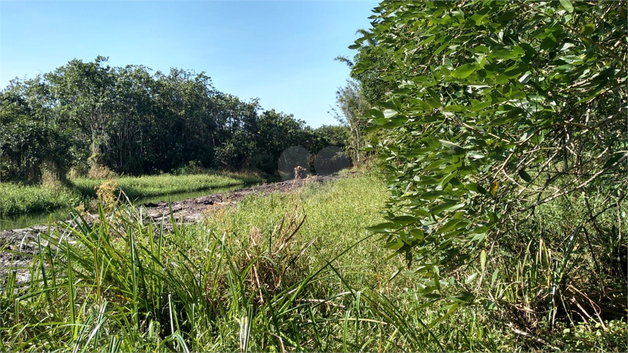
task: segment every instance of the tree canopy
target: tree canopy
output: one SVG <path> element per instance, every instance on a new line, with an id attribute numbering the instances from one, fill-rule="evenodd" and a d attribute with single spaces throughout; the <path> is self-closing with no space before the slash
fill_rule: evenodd
<path id="1" fill-rule="evenodd" d="M 345 142 L 325 129 L 312 129 L 294 116 L 273 110 L 263 110 L 257 99 L 247 102 L 235 96 L 218 91 L 204 72 L 199 74 L 181 69 L 171 69 L 169 73 L 154 72 L 143 66 L 109 67 L 106 57 L 98 56 L 92 63 L 75 59 L 53 71 L 28 80 L 13 80 L 0 94 L 0 126 L 2 162 L 1 169 L 2 179 L 34 183 L 41 181 L 43 173 L 50 173 L 62 180 L 71 167 L 83 174 L 104 168 L 119 173 L 138 175 L 174 171 L 191 163 L 208 168 L 231 169 L 255 169 L 274 174 L 282 150 L 294 145 L 302 146 L 314 153 L 333 142 L 344 146 Z"/>

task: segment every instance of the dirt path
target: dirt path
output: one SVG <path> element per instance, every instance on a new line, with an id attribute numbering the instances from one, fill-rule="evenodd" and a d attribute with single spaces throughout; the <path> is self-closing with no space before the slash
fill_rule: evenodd
<path id="1" fill-rule="evenodd" d="M 183 218 L 183 223 L 193 223 L 201 220 L 205 212 L 217 209 L 227 205 L 237 203 L 245 197 L 254 194 L 265 194 L 273 192 L 286 192 L 302 186 L 308 183 L 324 183 L 333 180 L 338 179 L 338 176 L 316 176 L 303 179 L 292 180 L 261 185 L 249 188 L 245 188 L 222 194 L 214 194 L 176 202 L 169 204 L 163 201 L 158 203 L 150 203 L 141 205 L 146 213 L 152 220 L 160 222 L 164 216 L 168 218 L 164 221 L 168 221 L 170 214 L 170 206 L 172 209 L 173 215 L 178 224 Z"/>
<path id="2" fill-rule="evenodd" d="M 249 188 L 245 188 L 222 194 L 215 194 L 174 202 L 169 205 L 167 202 L 151 203 L 140 205 L 147 220 L 159 223 L 163 220 L 165 230 L 171 230 L 170 217 L 170 209 L 172 209 L 173 215 L 177 223 L 183 222 L 185 224 L 195 223 L 201 220 L 204 213 L 235 203 L 252 194 L 265 194 L 275 192 L 286 192 L 310 183 L 324 183 L 340 178 L 336 176 L 314 176 L 308 178 L 265 184 Z M 32 255 L 37 252 L 37 238 L 39 233 L 48 231 L 48 225 L 43 225 L 26 228 L 0 231 L 0 288 L 3 288 L 2 282 L 8 273 L 11 265 L 15 268 L 26 268 L 31 263 Z M 28 280 L 28 271 L 20 270 L 16 272 L 18 282 L 24 282 Z"/>

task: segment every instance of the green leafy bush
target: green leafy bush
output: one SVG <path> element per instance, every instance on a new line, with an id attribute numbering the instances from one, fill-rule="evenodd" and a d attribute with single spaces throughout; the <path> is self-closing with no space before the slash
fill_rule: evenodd
<path id="1" fill-rule="evenodd" d="M 366 113 L 372 127 L 385 133 L 377 147 L 392 191 L 387 221 L 370 229 L 383 237 L 386 247 L 406 256 L 408 266 L 418 275 L 419 295 L 450 310 L 465 304 L 481 303 L 490 308 L 497 306 L 507 322 L 534 330 L 554 325 L 558 318 L 599 321 L 588 301 L 609 309 L 608 316 L 625 315 L 626 275 L 598 262 L 608 250 L 615 254 L 627 253 L 625 210 L 628 137 L 626 127 L 626 3 L 617 2 L 573 2 L 565 0 L 549 2 L 448 1 L 384 2 L 374 9 L 373 26 L 353 47 L 359 50 L 352 74 L 368 86 L 374 77 L 391 87 L 384 100 L 372 102 L 376 107 Z M 598 296 L 597 285 L 613 291 L 624 305 L 608 306 L 615 294 Z M 625 267 L 625 256 L 617 256 L 612 268 Z M 553 219 L 543 217 L 550 212 Z"/>

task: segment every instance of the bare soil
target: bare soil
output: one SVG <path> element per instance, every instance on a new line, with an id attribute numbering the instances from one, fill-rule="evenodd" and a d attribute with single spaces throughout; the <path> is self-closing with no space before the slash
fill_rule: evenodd
<path id="1" fill-rule="evenodd" d="M 323 183 L 340 178 L 337 176 L 312 176 L 304 179 L 298 179 L 272 183 L 241 189 L 227 193 L 221 194 L 215 194 L 174 202 L 169 204 L 165 202 L 153 203 L 149 203 L 141 205 L 148 217 L 155 221 L 160 221 L 166 216 L 165 222 L 169 220 L 171 209 L 174 217 L 178 224 L 182 219 L 184 223 L 193 223 L 202 219 L 204 213 L 232 204 L 237 203 L 245 197 L 254 194 L 265 194 L 275 192 L 286 192 L 302 186 L 309 183 Z"/>

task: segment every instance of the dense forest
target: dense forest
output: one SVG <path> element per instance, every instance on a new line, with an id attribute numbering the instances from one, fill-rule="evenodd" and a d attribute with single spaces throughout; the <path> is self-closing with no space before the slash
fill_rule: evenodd
<path id="1" fill-rule="evenodd" d="M 31 184 L 40 182 L 42 178 L 63 181 L 70 169 L 77 175 L 105 175 L 110 171 L 120 174 L 137 175 L 171 172 L 191 165 L 205 168 L 239 170 L 243 169 L 274 173 L 282 151 L 291 146 L 301 146 L 314 155 L 323 148 L 331 145 L 344 147 L 348 138 L 348 128 L 340 126 L 325 126 L 313 129 L 291 115 L 273 110 L 263 110 L 258 100 L 244 101 L 235 96 L 221 92 L 212 86 L 210 76 L 173 68 L 168 74 L 154 72 L 143 66 L 109 67 L 105 57 L 99 56 L 93 62 L 71 61 L 66 65 L 32 79 L 14 80 L 0 94 L 0 106 L 1 176 L 3 181 L 17 181 Z"/>

